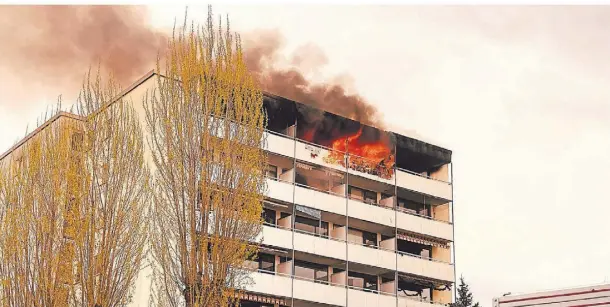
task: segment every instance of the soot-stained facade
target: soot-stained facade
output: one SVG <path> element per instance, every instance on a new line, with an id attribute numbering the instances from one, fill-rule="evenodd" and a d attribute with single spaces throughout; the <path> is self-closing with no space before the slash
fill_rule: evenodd
<path id="1" fill-rule="evenodd" d="M 451 162 L 451 151 L 425 142 L 392 132 L 365 125 L 353 120 L 334 114 L 285 98 L 265 93 L 264 98 L 264 105 L 268 118 L 267 126 L 269 130 L 280 133 L 289 134 L 288 130 L 294 127 L 296 131 L 292 132 L 291 136 L 315 144 L 320 145 L 339 152 L 362 158 L 368 162 L 391 168 L 395 167 L 416 173 L 433 172 L 439 167 Z"/>

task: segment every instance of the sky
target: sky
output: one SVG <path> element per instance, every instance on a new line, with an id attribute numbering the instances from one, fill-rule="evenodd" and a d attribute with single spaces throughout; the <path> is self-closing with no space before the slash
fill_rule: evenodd
<path id="1" fill-rule="evenodd" d="M 315 80 L 341 80 L 351 92 L 360 94 L 379 109 L 385 122 L 397 130 L 414 130 L 426 140 L 453 150 L 456 269 L 470 285 L 476 299 L 484 306 L 491 306 L 492 298 L 503 294 L 610 282 L 610 247 L 602 237 L 610 232 L 607 179 L 610 168 L 610 64 L 606 57 L 610 52 L 610 7 L 534 7 L 469 6 L 455 7 L 409 6 L 231 6 L 214 5 L 214 13 L 230 15 L 232 29 L 242 33 L 262 29 L 277 29 L 285 38 L 284 54 L 288 57 L 300 46 L 309 46 L 324 56 L 320 63 L 314 63 L 303 73 Z M 36 118 L 56 97 L 48 94 L 20 103 L 7 103 L 0 90 L 0 151 L 7 149 L 25 133 L 27 122 L 32 130 Z M 159 28 L 169 27 L 184 11 L 184 6 L 157 5 L 150 7 L 150 23 Z M 189 6 L 189 17 L 203 21 L 207 11 L 205 6 Z"/>

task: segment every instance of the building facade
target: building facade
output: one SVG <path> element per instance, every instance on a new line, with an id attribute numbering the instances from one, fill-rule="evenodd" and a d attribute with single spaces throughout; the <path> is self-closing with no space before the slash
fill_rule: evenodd
<path id="1" fill-rule="evenodd" d="M 451 303 L 455 275 L 452 253 L 453 243 L 451 166 L 450 151 L 404 136 L 381 130 L 272 95 L 265 95 L 265 105 L 269 119 L 265 145 L 269 158 L 267 173 L 267 199 L 264 204 L 264 227 L 260 238 L 263 245 L 256 260 L 250 266 L 258 271 L 253 274 L 254 284 L 248 288 L 252 302 L 243 306 L 412 306 Z"/>
<path id="2" fill-rule="evenodd" d="M 599 285 L 579 287 L 557 290 L 553 290 L 529 293 L 515 294 L 508 294 L 504 296 L 493 299 L 493 307 L 522 307 L 537 306 L 554 307 L 565 306 L 578 307 L 601 306 L 610 306 L 610 284 L 603 284 Z"/>
<path id="3" fill-rule="evenodd" d="M 260 237 L 261 247 L 257 257 L 246 264 L 252 271 L 252 282 L 245 289 L 241 306 L 418 306 L 445 305 L 452 302 L 455 273 L 454 262 L 451 151 L 410 137 L 364 125 L 358 122 L 270 94 L 265 94 L 264 106 L 268 115 L 268 123 L 263 146 L 268 154 L 267 183 L 263 214 L 264 224 Z M 139 103 L 146 92 L 155 87 L 154 72 L 150 72 L 121 93 L 128 101 L 132 101 L 143 122 L 145 113 Z M 141 305 L 148 297 L 149 281 L 140 280 L 134 297 Z M 18 145 L 2 158 L 8 158 Z M 63 113 L 58 118 L 75 116 Z"/>

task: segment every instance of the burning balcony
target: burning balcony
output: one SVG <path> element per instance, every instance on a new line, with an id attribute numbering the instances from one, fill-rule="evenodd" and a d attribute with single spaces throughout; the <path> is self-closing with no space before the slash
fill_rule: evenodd
<path id="1" fill-rule="evenodd" d="M 313 150 L 310 155 L 324 154 L 319 159 L 328 164 L 347 168 L 352 171 L 371 175 L 391 181 L 397 169 L 425 176 L 435 177 L 435 173 L 442 167 L 451 162 L 451 151 L 411 138 L 396 133 L 384 131 L 337 115 L 277 96 L 265 95 L 264 106 L 268 116 L 268 130 L 301 140 L 308 143 L 324 147 L 326 151 Z M 441 176 L 440 180 L 450 179 Z"/>

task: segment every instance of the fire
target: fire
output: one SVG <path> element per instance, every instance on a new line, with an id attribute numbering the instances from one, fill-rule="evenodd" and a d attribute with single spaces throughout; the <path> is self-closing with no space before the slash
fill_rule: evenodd
<path id="1" fill-rule="evenodd" d="M 392 178 L 393 172 L 393 168 L 395 161 L 391 148 L 384 142 L 380 140 L 370 143 L 363 144 L 360 139 L 362 132 L 362 127 L 354 134 L 339 138 L 331 142 L 330 148 L 332 149 L 324 160 L 324 162 L 338 164 L 345 166 L 344 152 L 349 155 L 349 168 L 355 170 L 376 175 L 388 179 Z"/>

